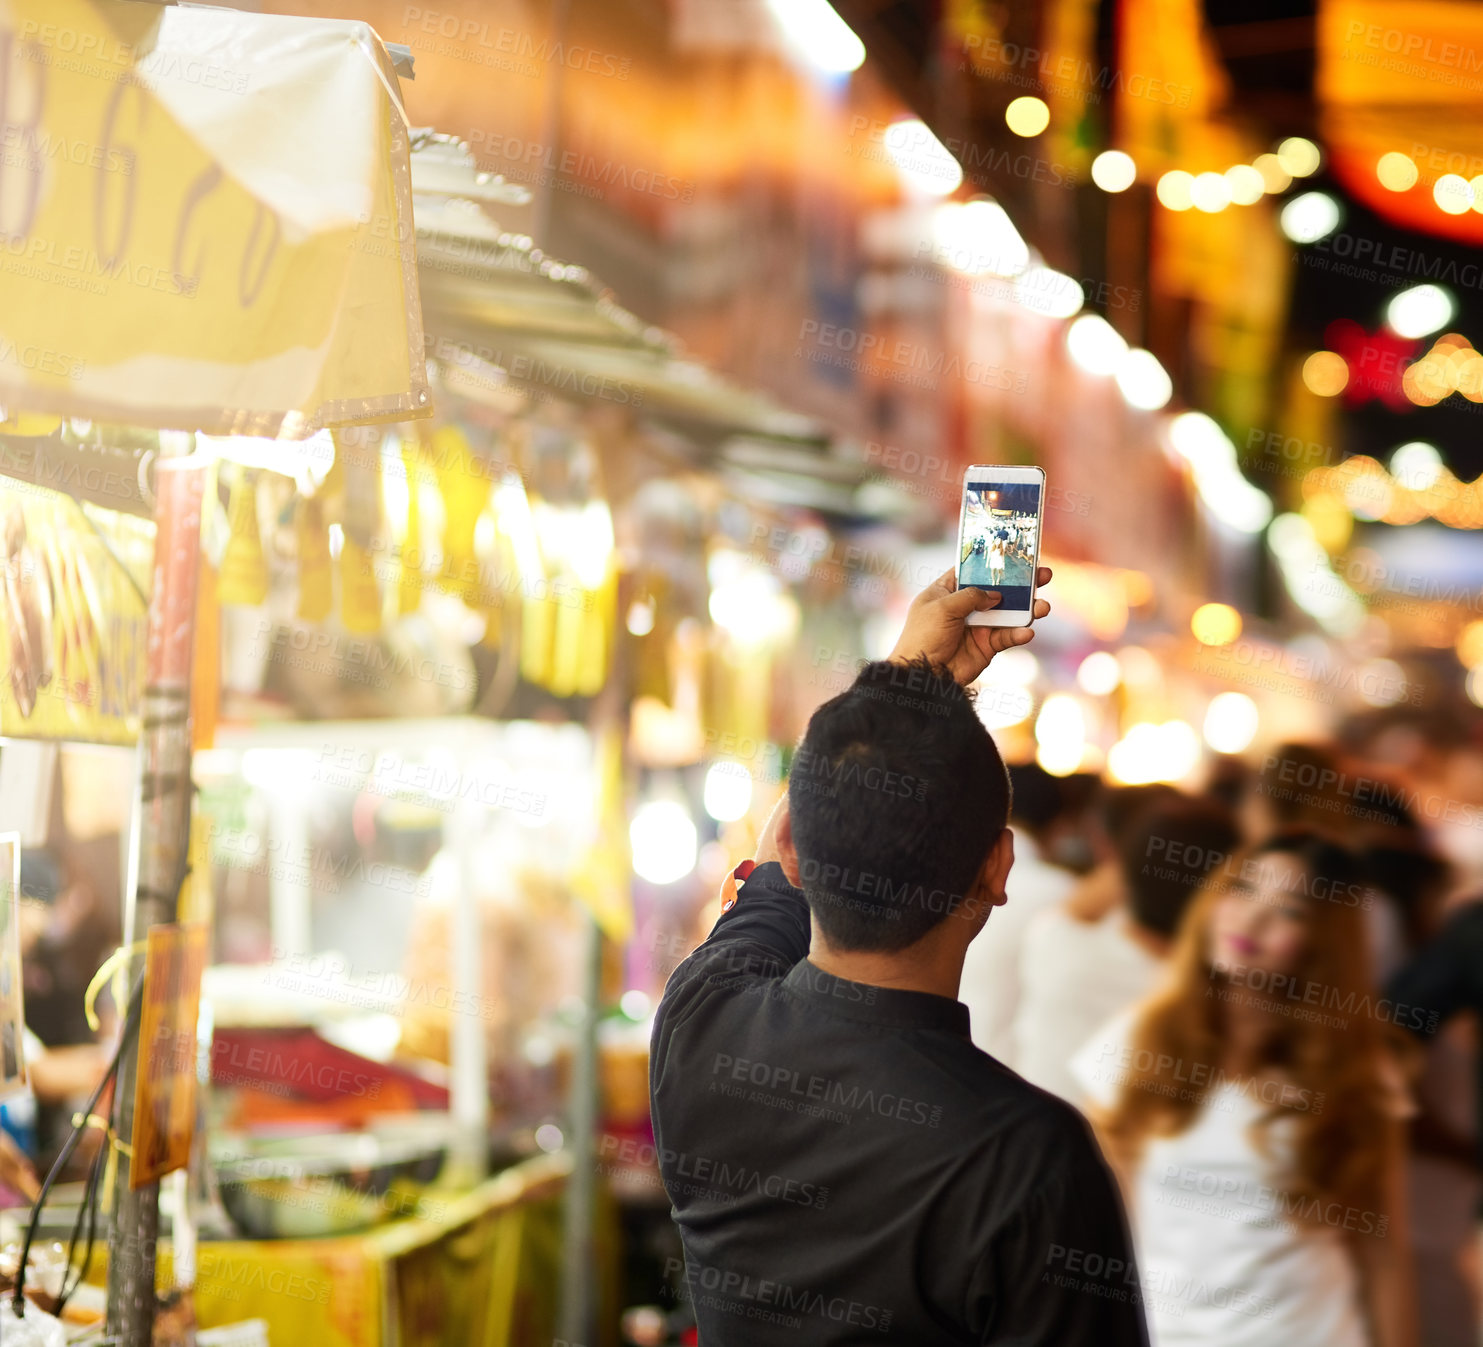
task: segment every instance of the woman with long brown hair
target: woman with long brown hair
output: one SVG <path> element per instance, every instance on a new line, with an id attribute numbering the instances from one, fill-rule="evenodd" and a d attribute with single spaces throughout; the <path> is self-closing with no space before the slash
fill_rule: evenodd
<path id="1" fill-rule="evenodd" d="M 1093 1101 L 1092 1116 L 1109 1159 L 1123 1180 L 1140 1256 L 1140 1275 L 1153 1338 L 1159 1346 L 1269 1347 L 1279 1343 L 1322 1343 L 1326 1347 L 1411 1347 L 1415 1319 L 1408 1280 L 1401 1169 L 1405 1093 L 1388 1044 L 1398 1016 L 1420 1012 L 1384 1001 L 1373 990 L 1363 913 L 1372 896 L 1351 853 L 1315 833 L 1290 831 L 1219 864 L 1186 912 L 1161 988 L 1082 1048 L 1073 1067 Z"/>

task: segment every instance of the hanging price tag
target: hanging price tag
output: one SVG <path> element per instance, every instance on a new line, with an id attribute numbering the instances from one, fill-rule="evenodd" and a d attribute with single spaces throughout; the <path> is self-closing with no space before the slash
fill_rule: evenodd
<path id="1" fill-rule="evenodd" d="M 203 923 L 156 925 L 149 930 L 142 1012 L 139 1031 L 139 1066 L 135 1092 L 130 1183 L 135 1190 L 188 1165 L 196 1115 L 197 1029 L 201 982 L 208 953 L 208 926 Z"/>

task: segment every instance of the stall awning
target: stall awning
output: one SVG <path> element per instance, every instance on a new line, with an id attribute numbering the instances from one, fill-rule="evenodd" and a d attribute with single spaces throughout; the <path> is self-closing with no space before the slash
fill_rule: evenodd
<path id="1" fill-rule="evenodd" d="M 713 447 L 732 435 L 755 435 L 824 444 L 828 432 L 817 420 L 788 411 L 766 395 L 743 388 L 676 354 L 677 341 L 620 306 L 584 268 L 549 259 L 527 239 L 504 231 L 470 201 L 419 198 L 417 239 L 423 301 L 428 317 L 430 353 L 452 387 L 461 392 L 493 370 L 511 386 L 537 398 L 554 397 L 626 407 Z"/>
<path id="2" fill-rule="evenodd" d="M 117 0 L 0 0 L 0 25 L 6 32 L 7 139 L 0 193 L 0 405 L 149 427 L 299 437 L 327 424 L 412 418 L 429 411 L 411 203 L 407 128 L 391 63 L 367 24 Z"/>

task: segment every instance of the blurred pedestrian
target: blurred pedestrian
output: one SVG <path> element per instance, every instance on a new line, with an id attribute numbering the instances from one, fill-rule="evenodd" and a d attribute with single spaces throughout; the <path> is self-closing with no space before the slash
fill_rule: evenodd
<path id="1" fill-rule="evenodd" d="M 1314 833 L 1280 833 L 1214 871 L 1185 916 L 1164 982 L 1155 994 L 1091 1041 L 1075 1059 L 1109 1158 L 1125 1182 L 1144 1279 L 1152 1336 L 1159 1347 L 1256 1347 L 1310 1343 L 1333 1347 L 1410 1347 L 1415 1341 L 1415 1310 L 1407 1247 L 1402 1155 L 1406 1094 L 1385 1037 L 1390 1031 L 1370 982 L 1362 913 L 1363 873 L 1352 854 Z"/>
<path id="2" fill-rule="evenodd" d="M 1012 1067 L 1028 1080 L 1080 1106 L 1085 1096 L 1070 1067 L 1073 1055 L 1097 1029 L 1150 992 L 1167 957 L 1184 910 L 1210 869 L 1226 864 L 1239 840 L 1233 813 L 1214 801 L 1175 794 L 1152 801 L 1120 839 L 1120 872 L 1128 900 L 1094 922 L 1082 921 L 1064 903 L 1038 913 L 1027 926 L 1019 966 L 1020 999 L 1014 1023 Z"/>
<path id="3" fill-rule="evenodd" d="M 1126 903 L 1127 895 L 1121 867 L 1119 842 L 1140 812 L 1159 800 L 1175 798 L 1179 793 L 1170 784 L 1158 784 L 1118 787 L 1103 784 L 1098 802 L 1089 813 L 1086 832 L 1093 863 L 1066 898 L 1066 910 L 1080 922 L 1095 922 Z"/>
<path id="4" fill-rule="evenodd" d="M 1070 804 L 1059 780 L 1034 763 L 1009 768 L 1012 801 L 1010 821 L 1017 861 L 1007 883 L 1008 904 L 967 949 L 959 997 L 970 1009 L 974 1043 L 1006 1065 L 1013 1065 L 1013 1026 L 1022 993 L 1019 974 L 1024 933 L 1035 916 L 1066 898 L 1077 881 L 1073 872 L 1048 860 Z"/>
<path id="5" fill-rule="evenodd" d="M 1280 744 L 1264 756 L 1250 788 L 1243 811 L 1243 833 L 1258 842 L 1281 831 L 1304 828 L 1332 834 L 1346 825 L 1345 800 L 1340 792 L 1341 768 L 1336 752 L 1327 745 L 1290 742 Z"/>

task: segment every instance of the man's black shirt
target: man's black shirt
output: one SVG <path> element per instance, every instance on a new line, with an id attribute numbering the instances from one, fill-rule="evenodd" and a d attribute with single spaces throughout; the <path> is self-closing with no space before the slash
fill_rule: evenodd
<path id="1" fill-rule="evenodd" d="M 749 1347 L 753 1344 L 998 1344 L 1035 1347 L 1146 1344 L 1140 1289 L 1120 1204 L 1085 1122 L 1071 1106 L 1032 1086 L 971 1044 L 967 1007 L 944 997 L 844 981 L 808 963 L 809 912 L 776 863 L 758 866 L 707 939 L 672 975 L 657 1014 L 651 1049 L 651 1105 L 662 1176 L 680 1229 L 701 1347 Z"/>

